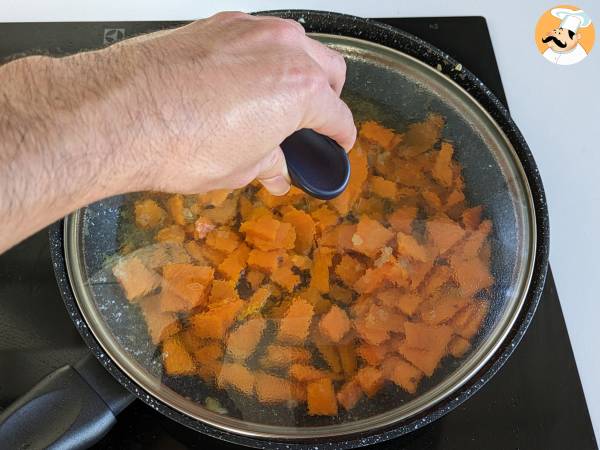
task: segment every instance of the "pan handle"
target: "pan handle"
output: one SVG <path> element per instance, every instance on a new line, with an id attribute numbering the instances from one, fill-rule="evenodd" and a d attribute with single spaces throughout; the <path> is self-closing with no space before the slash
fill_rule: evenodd
<path id="1" fill-rule="evenodd" d="M 5 448 L 17 448 L 80 449 L 87 448 L 100 440 L 116 422 L 116 415 L 133 401 L 134 396 L 120 385 L 101 365 L 92 354 L 88 354 L 73 366 L 66 365 L 49 374 L 30 390 L 6 409 L 0 416 L 0 441 Z"/>

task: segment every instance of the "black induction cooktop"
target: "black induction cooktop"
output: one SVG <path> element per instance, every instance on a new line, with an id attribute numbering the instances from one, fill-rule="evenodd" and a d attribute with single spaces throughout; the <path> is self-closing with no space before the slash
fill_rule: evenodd
<path id="1" fill-rule="evenodd" d="M 441 419 L 411 434 L 373 447 L 380 449 L 570 449 L 585 450 L 598 448 L 596 442 L 552 275 L 549 273 L 538 310 L 522 342 L 500 372 L 470 399 Z M 0 411 L 45 375 L 64 364 L 74 363 L 86 352 L 86 348 L 67 315 L 54 280 L 48 246 L 47 231 L 42 231 L 0 257 Z M 122 22 L 118 23 L 29 23 L 0 24 L 0 62 L 27 53 L 65 54 L 99 47 L 139 33 L 175 26 L 178 22 Z M 506 100 L 485 19 L 481 17 L 449 17 L 441 18 L 378 19 L 418 36 L 450 54 L 472 71 L 506 104 Z M 120 414 L 118 423 L 95 448 L 102 449 L 228 449 L 234 446 L 193 432 L 163 416 L 138 400 Z"/>

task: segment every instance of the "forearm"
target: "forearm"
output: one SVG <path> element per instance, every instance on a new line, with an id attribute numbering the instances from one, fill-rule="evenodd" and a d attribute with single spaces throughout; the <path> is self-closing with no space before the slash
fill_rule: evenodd
<path id="1" fill-rule="evenodd" d="M 97 200 L 123 191 L 126 173 L 118 152 L 119 138 L 106 129 L 108 125 L 103 118 L 112 116 L 101 111 L 110 107 L 110 91 L 105 90 L 106 81 L 99 78 L 102 68 L 99 61 L 91 65 L 89 59 L 105 57 L 96 53 L 59 59 L 40 57 L 25 58 L 0 67 L 0 253 L 31 234 L 81 206 Z M 76 58 L 87 58 L 85 64 Z M 111 89 L 119 89 L 117 84 Z M 112 105 L 117 113 L 117 105 Z"/>

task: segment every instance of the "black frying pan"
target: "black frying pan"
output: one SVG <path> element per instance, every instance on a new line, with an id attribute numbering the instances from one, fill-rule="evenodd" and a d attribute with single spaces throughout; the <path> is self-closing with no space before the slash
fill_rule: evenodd
<path id="1" fill-rule="evenodd" d="M 51 228 L 52 254 L 57 280 L 70 315 L 78 329 L 96 357 L 108 372 L 103 369 L 92 356 L 72 367 L 66 367 L 50 375 L 1 415 L 0 440 L 17 447 L 29 442 L 33 447 L 52 446 L 86 447 L 94 443 L 114 424 L 116 415 L 136 396 L 169 417 L 200 432 L 232 442 L 256 447 L 279 448 L 283 443 L 247 437 L 214 428 L 177 411 L 170 406 L 150 396 L 117 367 L 100 346 L 90 331 L 75 301 L 66 268 L 63 223 L 59 222 Z M 468 70 L 456 70 L 458 63 L 447 55 L 412 35 L 379 23 L 350 16 L 321 12 L 295 11 L 276 11 L 263 13 L 296 19 L 302 17 L 304 26 L 308 32 L 348 36 L 370 41 L 395 49 L 418 59 L 444 73 L 476 99 L 495 121 L 510 141 L 521 163 L 531 190 L 537 230 L 532 279 L 524 304 L 509 334 L 484 366 L 474 373 L 464 385 L 450 397 L 438 402 L 419 414 L 386 428 L 330 440 L 333 447 L 353 447 L 396 437 L 430 423 L 466 400 L 493 376 L 512 352 L 528 326 L 537 305 L 545 279 L 548 255 L 548 217 L 542 184 L 531 154 L 521 134 L 498 99 Z M 304 447 L 308 442 L 285 443 L 292 447 Z M 52 414 L 52 422 L 46 426 L 48 414 Z M 56 432 L 60 427 L 65 433 Z"/>

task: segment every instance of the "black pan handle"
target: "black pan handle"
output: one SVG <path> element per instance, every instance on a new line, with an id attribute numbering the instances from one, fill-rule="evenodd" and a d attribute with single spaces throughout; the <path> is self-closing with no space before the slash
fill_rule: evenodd
<path id="1" fill-rule="evenodd" d="M 80 449 L 87 448 L 100 440 L 116 422 L 116 415 L 132 402 L 134 396 L 122 387 L 101 365 L 92 355 L 88 355 L 73 366 L 67 365 L 54 371 L 43 379 L 28 392 L 7 408 L 0 416 L 0 443 L 2 448 L 21 449 Z"/>
<path id="2" fill-rule="evenodd" d="M 347 186 L 350 175 L 350 163 L 346 151 L 335 141 L 310 129 L 302 129 L 297 131 L 284 140 L 281 145 L 285 158 L 292 184 L 314 197 L 324 200 L 335 198 L 343 192 Z"/>

